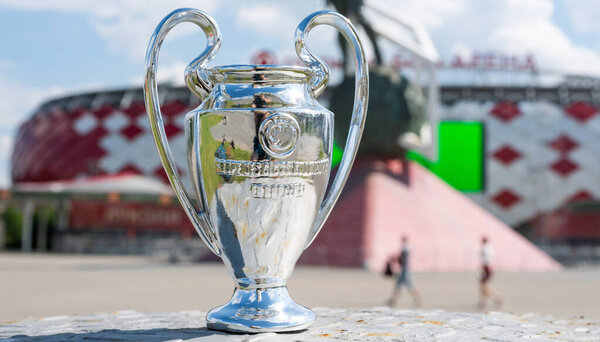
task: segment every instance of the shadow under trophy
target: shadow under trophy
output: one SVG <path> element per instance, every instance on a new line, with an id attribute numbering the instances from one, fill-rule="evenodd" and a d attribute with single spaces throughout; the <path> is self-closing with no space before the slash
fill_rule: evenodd
<path id="1" fill-rule="evenodd" d="M 268 65 L 234 65 L 209 68 L 205 66 L 217 53 L 221 39 L 217 25 L 212 18 L 202 11 L 186 8 L 175 10 L 162 20 L 151 37 L 146 56 L 145 103 L 154 139 L 164 168 L 179 200 L 200 236 L 213 253 L 220 256 L 235 281 L 235 291 L 229 302 L 208 312 L 206 319 L 209 329 L 237 332 L 280 332 L 306 329 L 317 317 L 311 310 L 294 302 L 289 295 L 286 284 L 300 255 L 312 242 L 327 218 L 345 183 L 359 144 L 365 121 L 368 96 L 368 71 L 363 49 L 352 24 L 340 14 L 332 11 L 322 11 L 311 14 L 300 23 L 295 34 L 296 52 L 307 67 Z M 185 129 L 189 170 L 195 189 L 196 201 L 192 201 L 185 192 L 166 136 L 160 109 L 156 77 L 159 50 L 165 37 L 172 28 L 183 22 L 192 22 L 202 29 L 207 39 L 207 47 L 185 70 L 185 81 L 190 90 L 203 100 L 200 106 L 185 115 Z M 314 26 L 329 25 L 339 30 L 348 42 L 355 58 L 356 79 L 353 115 L 344 154 L 337 174 L 326 197 L 333 145 L 334 114 L 320 105 L 315 98 L 325 89 L 329 76 L 329 67 L 305 45 L 305 37 Z"/>

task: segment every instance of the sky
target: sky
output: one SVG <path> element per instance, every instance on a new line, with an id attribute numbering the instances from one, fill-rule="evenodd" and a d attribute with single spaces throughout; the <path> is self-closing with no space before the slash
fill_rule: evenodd
<path id="1" fill-rule="evenodd" d="M 142 85 L 145 51 L 150 35 L 160 20 L 171 11 L 180 7 L 192 7 L 206 11 L 217 21 L 223 38 L 222 46 L 211 65 L 248 64 L 259 50 L 269 50 L 285 62 L 295 55 L 293 37 L 296 26 L 306 15 L 327 7 L 324 0 L 282 1 L 192 0 L 0 0 L 0 154 L 0 187 L 10 186 L 10 159 L 14 136 L 19 125 L 45 100 L 69 94 Z M 600 1 L 573 0 L 382 0 L 402 16 L 423 25 L 429 33 L 442 59 L 448 59 L 456 55 L 468 57 L 477 52 L 492 52 L 520 56 L 533 55 L 541 71 L 600 76 Z M 183 69 L 204 47 L 204 35 L 191 24 L 182 24 L 169 34 L 161 51 L 158 80 L 183 85 Z M 321 56 L 334 59 L 340 56 L 333 28 L 316 27 L 308 39 L 309 45 Z M 390 60 L 399 48 L 384 43 L 385 59 Z M 454 79 L 456 74 L 448 74 L 442 80 Z M 370 47 L 366 46 L 367 54 L 372 55 Z"/>

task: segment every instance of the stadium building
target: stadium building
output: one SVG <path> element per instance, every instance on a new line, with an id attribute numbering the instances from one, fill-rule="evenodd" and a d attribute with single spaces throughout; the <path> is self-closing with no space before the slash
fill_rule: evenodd
<path id="1" fill-rule="evenodd" d="M 366 16 L 361 25 L 370 27 L 369 41 L 376 52 L 379 40 L 387 42 L 386 51 L 401 50 L 390 58 L 377 58 L 371 70 L 370 107 L 361 149 L 367 146 L 371 152 L 359 155 L 345 189 L 323 231 L 299 261 L 315 264 L 367 267 L 379 271 L 389 256 L 398 251 L 400 235 L 411 235 L 416 270 L 473 270 L 477 268 L 479 240 L 485 235 L 498 245 L 497 268 L 507 270 L 555 270 L 560 266 L 534 245 L 532 241 L 560 261 L 600 260 L 600 80 L 586 77 L 565 77 L 559 82 L 544 82 L 532 56 L 521 57 L 490 53 L 474 53 L 468 61 L 458 55 L 443 62 L 424 28 L 397 16 L 394 10 L 375 0 L 364 1 L 364 8 L 351 8 Z M 1 195 L 18 205 L 23 214 L 21 242 L 23 250 L 50 248 L 58 251 L 151 253 L 164 250 L 174 255 L 183 251 L 201 259 L 210 257 L 173 196 L 157 155 L 143 103 L 143 90 L 134 88 L 66 96 L 45 103 L 21 126 L 15 140 L 12 161 L 13 192 Z M 164 85 L 160 91 L 165 130 L 186 187 L 190 187 L 182 116 L 200 103 L 186 88 Z M 354 85 L 339 68 L 347 69 L 345 63 L 331 58 L 326 62 L 337 71 L 333 84 L 317 99 L 329 108 L 348 102 L 344 92 Z M 265 51 L 256 54 L 252 64 L 295 64 L 297 57 L 279 59 Z M 467 76 L 438 82 L 441 70 L 454 70 Z M 342 128 L 346 114 L 336 108 L 336 126 Z M 224 143 L 222 149 L 235 149 L 232 143 Z M 520 81 L 510 82 L 515 74 Z"/>
<path id="2" fill-rule="evenodd" d="M 568 261 L 574 251 L 589 259 L 598 257 L 597 248 L 600 241 L 600 164 L 600 117 L 599 112 L 600 88 L 597 80 L 577 79 L 552 87 L 441 86 L 437 144 L 438 160 L 430 160 L 413 151 L 407 154 L 408 163 L 420 173 L 434 173 L 506 224 L 521 231 L 560 260 Z M 32 248 L 79 252 L 125 252 L 148 253 L 162 250 L 194 252 L 198 257 L 206 257 L 206 250 L 194 236 L 193 229 L 171 193 L 151 136 L 140 88 L 68 96 L 44 103 L 20 128 L 15 141 L 12 162 L 13 198 L 24 212 L 22 248 L 28 250 Z M 183 87 L 163 86 L 161 92 L 166 130 L 182 176 L 189 185 L 182 116 L 197 105 L 199 100 Z M 364 254 L 356 260 L 346 255 L 328 255 L 328 230 L 337 235 L 335 228 L 326 228 L 305 259 L 313 263 L 359 265 L 372 264 Z M 352 179 L 337 207 L 344 207 L 345 197 L 352 197 Z M 29 216 L 37 211 L 35 226 Z M 329 225 L 336 225 L 335 211 Z M 327 103 L 330 92 L 325 92 L 323 102 Z"/>

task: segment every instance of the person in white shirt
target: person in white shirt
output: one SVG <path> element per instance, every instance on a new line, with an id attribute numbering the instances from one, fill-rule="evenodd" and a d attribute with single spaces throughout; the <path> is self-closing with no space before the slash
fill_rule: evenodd
<path id="1" fill-rule="evenodd" d="M 483 236 L 481 240 L 482 243 L 481 248 L 481 260 L 482 268 L 480 280 L 480 293 L 479 308 L 483 310 L 486 306 L 488 299 L 492 299 L 496 306 L 500 306 L 502 304 L 502 300 L 500 294 L 488 284 L 491 278 L 493 273 L 491 264 L 493 257 L 493 249 L 489 242 L 487 237 Z"/>

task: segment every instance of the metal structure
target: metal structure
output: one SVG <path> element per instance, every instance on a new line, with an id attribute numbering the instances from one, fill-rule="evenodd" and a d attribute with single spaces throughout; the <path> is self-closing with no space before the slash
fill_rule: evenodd
<path id="1" fill-rule="evenodd" d="M 432 160 L 438 160 L 437 129 L 439 110 L 439 86 L 437 80 L 437 65 L 439 61 L 439 55 L 428 33 L 423 25 L 398 14 L 397 10 L 378 0 L 329 0 L 343 14 L 357 21 L 367 34 L 375 55 L 375 64 L 370 72 L 374 89 L 383 88 L 371 101 L 373 110 L 366 132 L 379 130 L 388 140 L 380 139 L 371 141 L 373 134 L 368 135 L 361 150 L 374 154 L 381 150 L 382 155 L 394 154 L 397 156 L 405 150 L 415 150 Z M 396 72 L 384 66 L 382 53 L 379 44 L 379 38 L 383 38 L 407 53 L 415 61 L 410 69 L 402 70 L 400 81 Z M 339 44 L 343 52 L 345 66 L 349 55 L 343 40 Z M 351 92 L 343 90 L 346 82 L 342 82 L 338 98 L 346 97 Z M 395 150 L 389 147 L 377 146 L 383 144 L 388 145 L 395 144 L 402 148 Z M 397 128 L 391 130 L 390 125 Z M 342 126 L 346 124 L 341 120 Z"/>
<path id="2" fill-rule="evenodd" d="M 150 41 L 146 59 L 145 98 L 151 129 L 163 166 L 176 194 L 200 236 L 210 249 L 221 258 L 235 281 L 235 291 L 229 302 L 208 312 L 207 325 L 210 329 L 240 332 L 296 331 L 307 328 L 317 318 L 311 310 L 295 303 L 288 294 L 286 282 L 303 250 L 309 246 L 321 229 L 341 192 L 354 160 L 366 118 L 369 81 L 366 59 L 355 29 L 347 19 L 338 13 L 329 11 L 316 12 L 304 19 L 297 28 L 295 41 L 297 54 L 307 67 L 262 65 L 239 65 L 208 68 L 204 65 L 212 59 L 220 46 L 220 34 L 214 20 L 200 10 L 180 9 L 171 13 L 159 24 Z M 188 196 L 178 173 L 178 165 L 170 149 L 161 111 L 156 80 L 159 49 L 164 38 L 173 27 L 182 22 L 192 22 L 202 29 L 207 38 L 206 50 L 187 67 L 185 77 L 188 88 L 203 100 L 201 105 L 185 115 L 185 132 L 189 169 L 198 206 Z M 334 114 L 320 105 L 315 99 L 325 88 L 329 75 L 329 67 L 305 45 L 305 38 L 314 26 L 329 25 L 340 31 L 349 43 L 355 60 L 356 74 L 354 105 L 350 130 L 339 170 L 326 196 L 333 147 Z"/>

